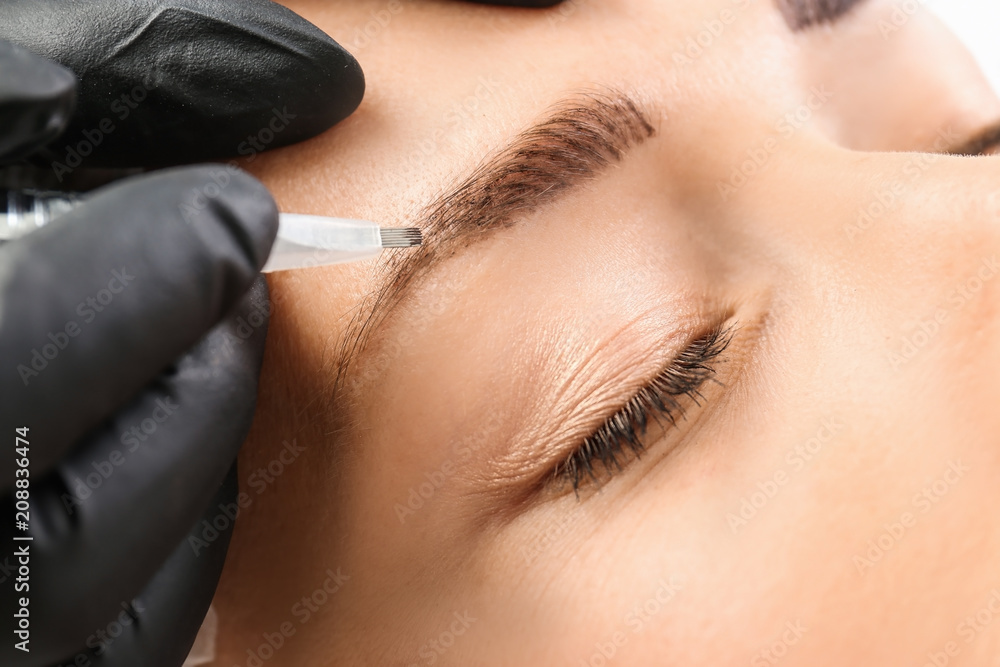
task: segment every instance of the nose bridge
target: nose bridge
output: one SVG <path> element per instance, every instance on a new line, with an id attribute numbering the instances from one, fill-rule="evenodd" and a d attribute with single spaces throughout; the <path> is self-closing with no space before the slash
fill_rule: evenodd
<path id="1" fill-rule="evenodd" d="M 871 2 L 858 15 L 829 33 L 817 32 L 802 42 L 798 66 L 803 85 L 824 84 L 834 97 L 823 111 L 819 127 L 840 145 L 858 150 L 933 150 L 941 127 L 966 134 L 1000 115 L 1000 103 L 969 51 L 937 17 L 915 0 L 909 8 L 902 7 L 905 3 Z"/>
<path id="2" fill-rule="evenodd" d="M 775 159 L 774 168 L 762 175 L 755 187 L 748 187 L 746 206 L 759 208 L 764 214 L 756 216 L 768 234 L 783 237 L 833 261 L 850 261 L 870 254 L 881 259 L 868 267 L 875 273 L 879 263 L 904 271 L 917 269 L 916 261 L 929 269 L 935 262 L 948 265 L 967 250 L 994 247 L 1000 237 L 1000 186 L 1000 160 L 960 157 L 928 152 L 868 153 L 846 150 L 815 136 L 803 139 Z M 951 140 L 952 136 L 940 136 L 942 145 Z M 913 261 L 901 262 L 904 255 Z"/>
<path id="3" fill-rule="evenodd" d="M 774 276 L 789 290 L 814 303 L 818 316 L 834 307 L 854 312 L 876 331 L 897 337 L 915 350 L 921 340 L 946 339 L 958 346 L 970 330 L 991 332 L 1000 341 L 1000 186 L 1000 159 L 959 157 L 926 153 L 863 153 L 845 150 L 822 140 L 803 140 L 776 158 L 767 171 L 737 194 L 719 219 L 742 243 L 755 245 L 757 257 L 766 257 Z M 900 342 L 893 363 L 904 364 L 906 350 Z"/>
<path id="4" fill-rule="evenodd" d="M 684 148 L 695 157 L 684 164 L 695 200 L 709 207 L 735 234 L 758 234 L 763 247 L 797 261 L 813 256 L 815 262 L 861 259 L 870 272 L 915 270 L 913 265 L 893 259 L 904 256 L 947 265 L 970 248 L 945 229 L 960 229 L 989 246 L 996 229 L 990 184 L 973 185 L 975 167 L 963 169 L 940 153 L 958 145 L 1000 115 L 1000 103 L 964 46 L 922 3 L 869 2 L 829 30 L 811 30 L 777 41 L 769 57 L 788 66 L 782 77 L 771 76 L 767 67 L 742 73 L 756 84 L 740 98 L 716 89 L 716 105 L 704 104 L 687 135 L 705 137 L 713 126 L 725 128 L 719 139 Z M 699 72 L 703 79 L 714 81 L 709 72 Z M 915 151 L 890 154 L 870 151 Z M 729 46 L 739 55 L 736 39 Z"/>
<path id="5" fill-rule="evenodd" d="M 888 2 L 871 2 L 832 29 L 781 36 L 766 42 L 738 39 L 751 15 L 712 43 L 713 54 L 726 53 L 726 59 L 702 55 L 687 66 L 674 68 L 684 95 L 666 100 L 667 119 L 657 142 L 674 200 L 686 206 L 694 227 L 732 254 L 760 258 L 789 276 L 836 278 L 845 290 L 922 293 L 977 269 L 980 249 L 997 247 L 998 207 L 987 172 L 1000 172 L 991 160 L 969 160 L 942 155 L 994 118 L 996 99 L 963 46 L 923 6 L 901 17 Z M 751 68 L 745 63 L 759 61 L 763 52 L 772 66 Z M 752 85 L 732 86 L 734 71 Z M 932 97 L 924 102 L 913 96 L 922 91 Z"/>
<path id="6" fill-rule="evenodd" d="M 963 268 L 980 253 L 995 250 L 1000 239 L 1000 190 L 993 183 L 1000 184 L 1000 160 L 985 158 L 965 158 L 935 153 L 874 153 L 857 162 L 854 174 L 853 213 L 840 225 L 843 236 L 841 241 L 845 254 L 852 254 L 868 247 L 874 252 L 887 256 L 905 254 L 913 259 L 900 265 L 900 270 L 915 272 L 939 270 L 942 277 L 962 275 Z"/>

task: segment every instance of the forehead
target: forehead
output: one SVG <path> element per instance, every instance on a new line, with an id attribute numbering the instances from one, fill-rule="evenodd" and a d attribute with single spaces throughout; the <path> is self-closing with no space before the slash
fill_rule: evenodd
<path id="1" fill-rule="evenodd" d="M 770 0 L 666 0 L 574 0 L 550 10 L 516 10 L 465 3 L 421 3 L 409 0 L 388 4 L 381 0 L 340 3 L 292 0 L 285 3 L 346 46 L 360 60 L 368 86 L 361 107 L 347 121 L 305 146 L 262 156 L 250 167 L 273 187 L 284 209 L 370 218 L 387 213 L 397 218 L 414 212 L 448 184 L 562 98 L 596 84 L 635 92 L 647 106 L 699 104 L 712 95 L 710 73 L 726 71 L 725 79 L 749 83 L 761 77 L 731 50 L 746 47 L 745 36 L 788 31 Z M 713 22 L 726 19 L 724 30 L 692 65 L 674 66 L 674 59 Z"/>

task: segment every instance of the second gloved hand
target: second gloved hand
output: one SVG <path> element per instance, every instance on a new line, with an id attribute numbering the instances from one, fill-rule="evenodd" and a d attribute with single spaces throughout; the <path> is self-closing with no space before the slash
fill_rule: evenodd
<path id="1" fill-rule="evenodd" d="M 355 110 L 364 94 L 364 77 L 356 60 L 322 31 L 284 7 L 267 0 L 224 2 L 217 0 L 4 0 L 0 5 L 0 38 L 67 67 L 80 79 L 78 106 L 63 134 L 34 153 L 34 161 L 62 174 L 80 167 L 150 167 L 223 159 L 293 144 L 323 132 Z"/>
<path id="2" fill-rule="evenodd" d="M 212 597 L 226 554 L 236 493 L 235 457 L 252 419 L 269 310 L 265 283 L 257 274 L 270 249 L 277 223 L 276 205 L 262 185 L 233 167 L 219 165 L 172 170 L 130 179 L 89 194 L 87 203 L 37 232 L 0 247 L 0 422 L 0 433 L 28 435 L 30 467 L 16 467 L 13 453 L 0 459 L 0 542 L 11 545 L 13 536 L 30 536 L 31 590 L 15 591 L 13 576 L 0 580 L 0 615 L 7 640 L 0 645 L 0 664 L 18 667 L 77 665 L 175 667 L 183 661 Z M 0 41 L 0 164 L 29 156 L 37 164 L 58 168 L 152 166 L 236 155 L 249 137 L 268 138 L 265 149 L 314 136 L 354 109 L 363 93 L 363 79 L 353 59 L 322 33 L 281 7 L 257 0 L 232 5 L 184 2 L 180 12 L 161 4 L 91 1 L 53 8 L 45 3 L 3 3 L 0 32 L 67 62 L 84 81 L 77 100 L 73 73 Z M 30 653 L 16 649 L 13 631 L 23 595 L 30 605 Z M 227 58 L 207 58 L 190 42 L 200 36 Z M 25 530 L 13 521 L 21 497 L 29 498 Z M 17 557 L 0 552 L 0 571 L 16 569 Z M 64 157 L 72 149 L 81 159 L 71 166 Z M 255 58 L 238 55 L 253 46 Z"/>

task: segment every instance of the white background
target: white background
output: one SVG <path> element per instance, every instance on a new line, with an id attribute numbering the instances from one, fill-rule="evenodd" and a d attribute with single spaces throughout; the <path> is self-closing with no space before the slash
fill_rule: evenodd
<path id="1" fill-rule="evenodd" d="M 926 0 L 926 6 L 933 10 L 967 45 L 976 57 L 987 76 L 991 81 L 995 90 L 1000 91 L 1000 2 L 996 0 Z"/>

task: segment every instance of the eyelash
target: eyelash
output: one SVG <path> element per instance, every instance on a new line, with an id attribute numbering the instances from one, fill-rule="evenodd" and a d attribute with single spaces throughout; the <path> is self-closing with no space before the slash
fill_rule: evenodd
<path id="1" fill-rule="evenodd" d="M 715 365 L 732 340 L 733 327 L 717 327 L 710 332 L 695 340 L 655 378 L 628 401 L 622 409 L 609 418 L 555 469 L 555 478 L 571 482 L 574 490 L 578 494 L 581 483 L 587 480 L 598 483 L 595 467 L 600 463 L 609 476 L 622 469 L 622 457 L 630 455 L 640 458 L 645 449 L 642 441 L 651 420 L 663 427 L 663 419 L 671 426 L 676 426 L 677 419 L 685 416 L 680 400 L 688 396 L 699 406 L 704 398 L 699 391 L 705 382 L 715 377 Z"/>

